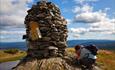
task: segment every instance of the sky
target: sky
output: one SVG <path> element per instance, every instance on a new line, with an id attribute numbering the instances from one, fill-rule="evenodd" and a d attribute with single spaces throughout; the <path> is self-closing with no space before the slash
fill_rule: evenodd
<path id="1" fill-rule="evenodd" d="M 88 39 L 108 40 L 115 40 L 115 4 L 115 0 L 47 0 L 57 4 L 60 9 L 62 16 L 66 19 L 68 23 L 67 25 L 69 33 L 68 34 L 68 40 Z M 25 33 L 25 30 L 24 19 L 27 14 L 27 12 L 26 11 L 31 8 L 34 3 L 35 5 L 38 0 L 0 0 L 0 42 L 15 42 L 26 41 L 22 39 L 22 37 Z"/>

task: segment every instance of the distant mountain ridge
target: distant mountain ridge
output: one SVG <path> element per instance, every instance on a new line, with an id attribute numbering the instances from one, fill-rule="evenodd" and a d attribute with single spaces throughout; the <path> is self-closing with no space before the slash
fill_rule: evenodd
<path id="1" fill-rule="evenodd" d="M 26 44 L 25 42 L 0 42 L 0 49 L 6 49 L 15 48 L 23 50 L 26 50 L 27 49 Z"/>
<path id="2" fill-rule="evenodd" d="M 115 40 L 68 40 L 67 43 L 69 47 L 74 47 L 76 45 L 80 45 L 78 44 L 82 45 L 80 44 L 85 45 L 94 44 L 98 47 L 100 48 L 111 49 L 115 49 Z M 23 49 L 23 50 L 27 49 L 26 44 L 26 42 L 0 42 L 0 49 L 5 49 L 14 48 Z"/>
<path id="3" fill-rule="evenodd" d="M 70 40 L 67 42 L 69 47 L 74 47 L 76 45 L 88 45 L 93 44 L 97 46 L 98 48 L 111 49 L 115 49 L 115 40 Z"/>

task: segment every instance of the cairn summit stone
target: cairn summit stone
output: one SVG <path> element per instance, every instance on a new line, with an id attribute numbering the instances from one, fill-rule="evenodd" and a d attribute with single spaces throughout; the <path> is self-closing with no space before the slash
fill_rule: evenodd
<path id="1" fill-rule="evenodd" d="M 42 57 L 38 55 L 41 55 L 41 53 L 43 58 L 44 54 L 46 56 L 46 53 L 49 53 L 49 55 L 47 55 L 48 58 L 50 54 L 49 52 L 51 52 L 50 49 L 51 45 L 52 46 L 58 49 L 55 55 L 58 56 L 58 54 L 64 55 L 65 51 L 64 51 L 67 46 L 67 35 L 68 37 L 67 32 L 68 34 L 67 26 L 67 22 L 61 15 L 60 9 L 54 4 L 52 2 L 48 2 L 43 0 L 44 1 L 37 2 L 37 4 L 32 6 L 32 8 L 27 11 L 28 13 L 26 17 L 25 18 L 26 35 L 23 36 L 24 39 L 26 39 L 27 43 L 28 50 L 27 53 L 29 56 L 35 57 L 35 55 L 37 55 L 40 57 Z M 59 52 L 63 52 L 63 54 L 61 53 Z M 41 51 L 43 52 L 40 52 Z"/>

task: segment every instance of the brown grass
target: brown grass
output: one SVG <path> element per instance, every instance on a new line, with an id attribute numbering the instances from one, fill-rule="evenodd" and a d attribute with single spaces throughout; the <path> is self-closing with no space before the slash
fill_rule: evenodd
<path id="1" fill-rule="evenodd" d="M 104 70 L 115 70 L 115 51 L 103 50 L 99 50 L 97 57 L 98 57 L 97 60 L 97 65 L 103 69 Z M 25 56 L 27 54 L 24 52 L 19 52 L 15 54 L 12 54 L 4 53 L 2 49 L 0 52 L 0 62 L 12 61 L 17 60 Z M 67 48 L 66 50 L 68 55 L 71 55 L 69 56 L 73 55 L 72 56 L 75 55 L 75 51 L 74 48 Z"/>
<path id="2" fill-rule="evenodd" d="M 105 70 L 115 70 L 115 52 L 106 50 L 100 50 L 98 56 L 97 62 L 99 66 Z"/>

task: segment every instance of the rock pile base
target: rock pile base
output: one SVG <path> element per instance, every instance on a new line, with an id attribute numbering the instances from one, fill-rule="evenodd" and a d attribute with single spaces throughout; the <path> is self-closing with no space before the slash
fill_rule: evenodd
<path id="1" fill-rule="evenodd" d="M 63 58 L 57 57 L 55 58 L 49 58 L 45 59 L 47 58 L 41 59 L 29 59 L 25 61 L 23 61 L 12 70 L 81 70 L 81 68 L 72 62 L 76 62 L 75 61 L 68 57 Z M 93 70 L 101 70 L 99 67 L 95 66 Z"/>

